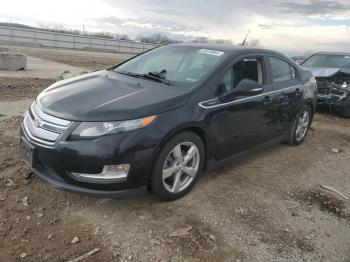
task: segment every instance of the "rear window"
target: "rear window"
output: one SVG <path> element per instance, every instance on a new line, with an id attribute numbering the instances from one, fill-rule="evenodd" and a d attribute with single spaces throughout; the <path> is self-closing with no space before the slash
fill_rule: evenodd
<path id="1" fill-rule="evenodd" d="M 281 82 L 291 80 L 296 78 L 296 72 L 295 68 L 288 63 L 281 59 L 275 57 L 271 57 L 269 58 L 270 62 L 272 71 L 273 82 Z"/>

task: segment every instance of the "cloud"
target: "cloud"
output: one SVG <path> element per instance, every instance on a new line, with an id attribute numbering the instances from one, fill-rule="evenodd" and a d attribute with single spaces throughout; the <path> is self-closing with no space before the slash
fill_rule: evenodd
<path id="1" fill-rule="evenodd" d="M 350 4 L 345 4 L 337 1 L 325 0 L 311 0 L 307 2 L 295 2 L 297 1 L 291 2 L 275 2 L 275 5 L 280 8 L 281 12 L 294 14 L 307 15 L 321 15 L 342 14 L 350 11 Z"/>
<path id="2" fill-rule="evenodd" d="M 6 20 L 10 22 L 13 17 L 16 22 L 25 21 L 60 23 L 65 24 L 67 28 L 81 29 L 83 25 L 89 31 L 108 31 L 113 33 L 128 34 L 132 39 L 141 34 L 146 35 L 157 33 L 163 33 L 170 37 L 181 40 L 188 40 L 193 37 L 200 36 L 232 40 L 237 43 L 242 41 L 247 31 L 251 29 L 250 38 L 259 38 L 264 47 L 281 50 L 328 49 L 332 46 L 340 50 L 349 49 L 346 45 L 349 41 L 350 29 L 350 5 L 349 0 L 241 0 L 219 0 L 215 1 L 203 0 L 134 0 L 130 1 L 120 0 L 90 0 L 88 4 L 85 0 L 60 0 L 60 5 L 52 5 L 51 1 L 39 0 L 24 1 L 20 0 L 12 0 L 1 6 L 1 12 L 7 15 Z M 0 16 L 0 20 L 5 18 Z"/>
<path id="3" fill-rule="evenodd" d="M 105 17 L 100 18 L 91 18 L 89 21 L 95 23 L 95 26 L 102 28 L 108 28 L 111 30 L 122 32 L 129 34 L 133 36 L 141 34 L 144 35 L 148 35 L 157 33 L 161 33 L 170 36 L 183 40 L 188 39 L 187 35 L 191 35 L 193 33 L 202 31 L 202 28 L 200 26 L 196 26 L 188 25 L 176 22 L 171 20 L 159 18 L 151 19 L 153 18 L 129 18 Z"/>

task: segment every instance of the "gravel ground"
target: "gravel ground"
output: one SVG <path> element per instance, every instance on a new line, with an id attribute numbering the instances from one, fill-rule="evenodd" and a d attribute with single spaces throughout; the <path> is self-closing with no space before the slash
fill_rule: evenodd
<path id="1" fill-rule="evenodd" d="M 28 98 L 34 98 L 42 91 L 50 85 L 54 83 L 57 80 L 53 79 L 31 78 L 8 78 L 2 77 L 0 80 L 0 101 L 13 101 Z"/>
<path id="2" fill-rule="evenodd" d="M 350 219 L 349 204 L 336 195 L 320 190 L 317 184 L 331 185 L 350 197 L 350 178 L 349 174 L 350 142 L 349 121 L 318 114 L 305 144 L 298 147 L 278 145 L 215 171 L 206 173 L 188 196 L 178 201 L 163 204 L 150 195 L 137 199 L 115 200 L 89 198 L 55 189 L 35 177 L 26 179 L 28 172 L 18 157 L 18 129 L 20 118 L 14 117 L 0 121 L 0 237 L 0 252 L 6 261 L 16 261 L 25 254 L 25 261 L 65 261 L 97 248 L 101 250 L 87 261 L 205 261 L 325 261 L 348 261 L 350 257 Z M 74 244 L 70 243 L 77 236 L 80 242 Z"/>
<path id="3" fill-rule="evenodd" d="M 18 130 L 21 117 L 10 117 L 0 121 L 0 252 L 2 261 L 68 261 L 98 247 L 99 251 L 83 261 L 350 261 L 350 204 L 336 194 L 320 189 L 319 184 L 330 185 L 350 197 L 350 120 L 334 117 L 324 113 L 316 115 L 312 128 L 304 144 L 298 147 L 292 147 L 282 144 L 277 145 L 203 175 L 194 189 L 188 196 L 175 202 L 161 203 L 151 195 L 135 199 L 116 200 L 89 198 L 55 189 L 35 177 L 28 177 L 28 170 L 19 159 L 19 144 Z M 13 87 L 2 87 L 1 94 L 7 94 L 7 99 L 12 100 L 18 97 L 32 97 L 31 87 L 25 87 L 27 82 L 34 81 L 37 91 L 47 84 L 36 80 L 13 80 Z M 90 52 L 85 54 L 90 57 Z"/>

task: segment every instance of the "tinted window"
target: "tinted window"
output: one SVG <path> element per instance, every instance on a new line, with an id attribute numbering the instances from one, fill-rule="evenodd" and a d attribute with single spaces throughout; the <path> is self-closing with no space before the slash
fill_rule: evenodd
<path id="1" fill-rule="evenodd" d="M 295 69 L 289 65 L 290 64 L 281 59 L 274 57 L 270 57 L 270 60 L 272 72 L 273 82 L 280 82 L 290 80 L 295 78 Z"/>
<path id="2" fill-rule="evenodd" d="M 260 59 L 256 58 L 247 58 L 238 62 L 231 68 L 227 71 L 222 79 L 220 89 L 215 94 L 222 94 L 227 93 L 231 91 L 244 79 L 249 79 L 257 82 L 262 84 L 263 73 L 262 70 L 262 63 Z"/>
<path id="3" fill-rule="evenodd" d="M 225 87 L 225 92 L 229 92 L 232 91 L 232 83 L 233 85 L 232 76 L 232 69 L 230 69 L 230 71 L 229 69 L 225 75 L 224 74 L 223 80 L 224 81 L 222 81 Z"/>

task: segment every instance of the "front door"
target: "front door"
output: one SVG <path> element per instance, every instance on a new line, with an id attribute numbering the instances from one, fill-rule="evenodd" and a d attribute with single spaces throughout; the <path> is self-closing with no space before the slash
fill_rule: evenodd
<path id="1" fill-rule="evenodd" d="M 231 101 L 225 103 L 218 101 L 215 103 L 204 104 L 210 112 L 210 125 L 212 130 L 215 135 L 218 144 L 217 155 L 217 160 L 221 159 L 246 150 L 256 146 L 265 142 L 269 139 L 269 119 L 267 116 L 267 110 L 272 102 L 265 96 L 264 92 L 258 95 L 250 96 L 240 96 Z M 241 80 L 246 79 L 253 80 L 261 84 L 264 89 L 267 80 L 266 69 L 266 62 L 263 56 L 250 56 L 245 58 L 241 58 L 231 66 L 224 73 L 218 89 L 214 94 L 218 96 L 233 91 Z"/>

